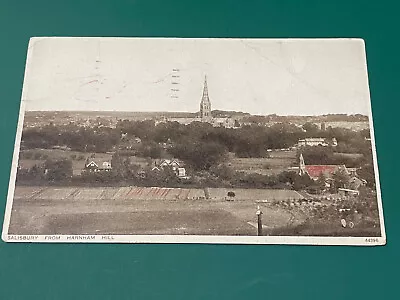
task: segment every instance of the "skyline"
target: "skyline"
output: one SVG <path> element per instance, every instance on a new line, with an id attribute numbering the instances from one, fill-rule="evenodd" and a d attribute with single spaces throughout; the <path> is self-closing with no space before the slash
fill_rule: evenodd
<path id="1" fill-rule="evenodd" d="M 111 113 L 116 114 L 121 113 L 125 114 L 129 113 L 138 114 L 148 114 L 167 113 L 171 114 L 175 113 L 180 114 L 195 114 L 200 112 L 198 111 L 194 112 L 184 111 L 126 111 L 118 110 L 120 111 L 114 110 L 115 111 L 99 110 L 95 111 L 89 110 L 25 110 L 25 113 L 41 113 L 39 112 L 48 113 L 56 112 L 77 113 L 99 113 L 104 114 Z M 281 115 L 272 113 L 263 115 L 258 114 L 258 115 L 248 113 L 252 116 L 262 116 L 260 117 L 267 116 L 275 115 L 278 117 L 316 117 L 334 115 L 341 115 L 354 116 L 358 115 L 368 117 L 368 114 L 358 114 L 360 113 L 353 114 L 337 113 L 309 115 Z M 233 111 L 239 113 L 247 113 L 242 111 Z M 218 111 L 224 111 L 226 110 L 221 110 L 215 109 Z M 228 112 L 234 112 L 232 111 L 225 111 Z M 216 111 L 213 108 L 212 111 Z"/>
<path id="2" fill-rule="evenodd" d="M 330 114 L 370 114 L 370 104 L 364 45 L 361 40 L 347 39 L 320 40 L 316 39 L 281 40 L 257 39 L 234 39 L 90 38 L 33 38 L 30 43 L 22 98 L 28 111 L 110 111 L 133 112 L 198 112 L 203 88 L 204 76 L 207 76 L 209 94 L 213 110 L 238 111 L 255 115 L 289 115 L 308 116 Z M 178 86 L 178 91 L 171 91 Z"/>

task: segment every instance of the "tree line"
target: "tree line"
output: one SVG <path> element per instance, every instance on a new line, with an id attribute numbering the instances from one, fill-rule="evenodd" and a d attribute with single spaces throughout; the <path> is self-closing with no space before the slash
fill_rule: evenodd
<path id="1" fill-rule="evenodd" d="M 209 166 L 208 171 L 201 171 L 188 168 L 187 172 L 190 176 L 186 179 L 181 179 L 177 177 L 175 171 L 170 167 L 165 167 L 154 171 L 150 163 L 144 168 L 139 165 L 132 163 L 129 157 L 125 157 L 116 152 L 111 158 L 112 169 L 107 171 L 101 171 L 95 172 L 90 169 L 84 169 L 82 173 L 78 175 L 73 175 L 72 160 L 67 158 L 55 159 L 46 159 L 43 163 L 35 165 L 27 169 L 19 169 L 17 173 L 17 180 L 18 184 L 36 185 L 91 186 L 122 186 L 126 185 L 172 187 L 194 187 L 198 188 L 211 187 L 242 188 L 258 188 L 281 189 L 307 190 L 311 189 L 318 192 L 324 190 L 325 186 L 325 177 L 321 176 L 316 182 L 307 175 L 300 176 L 296 171 L 283 171 L 280 173 L 272 175 L 264 175 L 256 173 L 249 173 L 237 171 L 226 165 L 222 164 Z M 345 187 L 349 180 L 348 174 L 338 173 L 333 176 L 334 185 L 331 188 L 335 193 L 339 187 Z"/>
<path id="2" fill-rule="evenodd" d="M 369 166 L 372 162 L 370 142 L 365 139 L 369 136 L 369 131 L 355 132 L 347 129 L 337 128 L 330 128 L 321 131 L 316 125 L 309 123 L 304 124 L 302 128 L 288 123 L 278 123 L 269 127 L 259 126 L 245 126 L 237 128 L 214 127 L 208 123 L 194 122 L 188 125 L 184 125 L 177 122 L 168 122 L 156 124 L 153 120 L 137 121 L 122 120 L 118 122 L 116 128 L 102 127 L 81 127 L 74 125 L 57 126 L 50 124 L 40 128 L 24 128 L 22 138 L 22 148 L 28 149 L 37 148 L 51 148 L 57 146 L 62 146 L 85 153 L 114 151 L 121 156 L 128 156 L 133 155 L 152 158 L 162 158 L 167 154 L 184 161 L 187 167 L 196 172 L 203 171 L 208 171 L 213 167 L 220 165 L 227 159 L 229 151 L 239 157 L 268 157 L 268 149 L 278 149 L 291 147 L 296 144 L 299 139 L 307 137 L 322 137 L 331 138 L 335 137 L 338 141 L 338 145 L 335 149 L 331 147 L 313 147 L 302 149 L 307 164 L 344 164 L 348 166 L 365 166 L 365 177 L 371 177 Z M 118 150 L 122 135 L 141 138 L 141 143 L 131 150 Z M 341 151 L 346 150 L 364 154 L 361 158 L 348 158 L 335 156 L 334 152 L 340 147 Z"/>
<path id="3" fill-rule="evenodd" d="M 103 152 L 111 151 L 115 145 L 117 145 L 120 139 L 120 135 L 115 129 L 107 127 L 96 127 L 90 128 L 73 125 L 56 125 L 50 124 L 39 128 L 24 128 L 22 135 L 22 148 L 27 149 L 41 148 L 46 149 L 50 149 L 56 146 L 64 146 L 69 148 L 74 151 L 87 152 Z"/>
<path id="4" fill-rule="evenodd" d="M 102 127 L 82 127 L 75 125 L 60 125 L 56 126 L 51 124 L 38 128 L 24 128 L 22 138 L 23 146 L 27 148 L 51 148 L 55 146 L 65 146 L 77 151 L 88 152 L 106 152 L 115 149 L 120 142 L 122 133 L 129 134 L 140 138 L 146 144 L 159 143 L 164 143 L 170 140 L 176 145 L 194 143 L 207 143 L 212 142 L 220 145 L 230 152 L 234 152 L 239 157 L 267 157 L 266 149 L 278 149 L 291 147 L 297 143 L 299 139 L 310 137 L 320 137 L 331 138 L 335 137 L 338 141 L 338 146 L 343 152 L 362 151 L 365 138 L 369 137 L 369 130 L 357 132 L 342 128 L 329 128 L 321 131 L 315 124 L 307 123 L 300 127 L 293 124 L 281 122 L 268 127 L 253 125 L 248 125 L 237 128 L 214 127 L 207 123 L 196 122 L 186 125 L 175 122 L 168 122 L 156 124 L 154 120 L 136 121 L 123 120 L 118 122 L 116 128 Z"/>

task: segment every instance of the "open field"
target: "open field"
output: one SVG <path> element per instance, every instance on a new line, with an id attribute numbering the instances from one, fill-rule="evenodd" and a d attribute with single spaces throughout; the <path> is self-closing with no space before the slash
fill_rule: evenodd
<path id="1" fill-rule="evenodd" d="M 228 190 L 235 192 L 235 201 L 226 201 L 228 189 L 218 188 L 197 189 L 124 187 L 85 188 L 71 187 L 16 187 L 8 234 L 69 234 L 96 234 L 193 235 L 257 235 L 257 217 L 256 212 L 259 206 L 263 213 L 263 235 L 350 236 L 379 236 L 379 222 L 372 220 L 363 223 L 354 219 L 355 224 L 364 224 L 351 229 L 341 227 L 340 218 L 328 221 L 324 215 L 310 220 L 310 211 L 318 204 L 303 194 L 290 190 L 240 189 Z M 320 201 L 319 206 L 328 207 L 333 201 Z M 205 200 L 206 191 L 211 196 Z"/>
<path id="2" fill-rule="evenodd" d="M 336 152 L 335 154 L 334 152 L 334 157 L 341 158 L 355 159 L 359 159 L 363 157 L 363 154 L 357 153 L 342 153 Z"/>
<path id="3" fill-rule="evenodd" d="M 231 167 L 237 171 L 242 171 L 248 173 L 258 173 L 264 175 L 269 175 L 278 174 L 286 170 L 296 162 L 296 151 L 280 151 L 276 150 L 269 152 L 269 158 L 241 158 L 233 157 L 227 162 Z"/>
<path id="4" fill-rule="evenodd" d="M 173 188 L 151 187 L 113 187 L 93 188 L 71 187 L 42 187 L 20 186 L 15 188 L 14 199 L 33 202 L 42 200 L 63 201 L 68 201 L 103 200 L 198 200 L 206 198 L 206 194 L 204 189 L 189 188 Z M 293 190 L 245 189 L 207 188 L 210 200 L 226 200 L 228 192 L 235 192 L 235 200 L 271 200 L 300 199 L 304 198 L 301 194 Z"/>
<path id="5" fill-rule="evenodd" d="M 183 234 L 202 235 L 257 235 L 257 230 L 254 225 L 257 221 L 256 211 L 258 206 L 254 201 L 244 202 L 240 201 L 234 202 L 213 202 L 205 201 L 167 202 L 159 200 L 150 201 L 138 200 L 134 202 L 109 200 L 89 201 L 82 203 L 63 203 L 59 201 L 40 201 L 27 203 L 22 200 L 16 200 L 14 204 L 9 231 L 9 234 L 146 234 L 150 235 L 155 234 L 162 235 L 166 234 L 177 235 Z M 274 228 L 293 224 L 293 215 L 282 209 L 270 207 L 266 204 L 262 204 L 264 211 L 264 228 Z M 303 219 L 299 218 L 296 224 L 300 224 Z"/>
<path id="6" fill-rule="evenodd" d="M 229 191 L 235 192 L 234 200 L 245 200 L 249 199 L 254 200 L 265 200 L 274 201 L 290 199 L 300 199 L 305 198 L 301 194 L 293 190 L 284 190 L 262 189 L 239 189 L 217 188 L 208 188 L 211 199 L 216 199 L 218 200 L 226 198 Z"/>
<path id="7" fill-rule="evenodd" d="M 273 228 L 295 224 L 301 224 L 304 218 L 301 214 L 293 218 L 293 213 L 266 203 L 257 203 L 258 199 L 265 195 L 259 190 L 235 190 L 238 196 L 236 201 L 224 201 L 225 194 L 217 189 L 210 192 L 215 197 L 211 200 L 197 199 L 205 194 L 202 189 L 185 189 L 141 188 L 133 187 L 92 189 L 88 188 L 69 188 L 17 187 L 15 193 L 9 233 L 14 234 L 172 234 L 221 235 L 256 235 L 257 231 L 255 227 L 257 220 L 256 212 L 258 205 L 263 208 L 264 228 Z M 284 191 L 264 190 L 264 193 L 280 194 L 284 198 Z"/>
<path id="8" fill-rule="evenodd" d="M 111 158 L 111 154 L 107 153 L 96 153 L 88 152 L 86 153 L 77 151 L 58 149 L 31 149 L 27 150 L 22 150 L 21 152 L 26 154 L 30 152 L 33 156 L 37 153 L 43 156 L 47 156 L 47 157 L 52 159 L 69 158 L 74 155 L 78 157 L 81 155 L 85 156 L 84 157 L 83 161 L 88 157 L 93 154 L 95 154 L 95 157 L 101 160 L 106 160 Z"/>
<path id="9" fill-rule="evenodd" d="M 326 126 L 326 128 L 330 127 L 335 128 L 343 128 L 350 129 L 356 131 L 360 131 L 365 129 L 369 129 L 369 122 L 350 122 L 342 121 L 338 121 L 336 122 L 325 122 Z"/>

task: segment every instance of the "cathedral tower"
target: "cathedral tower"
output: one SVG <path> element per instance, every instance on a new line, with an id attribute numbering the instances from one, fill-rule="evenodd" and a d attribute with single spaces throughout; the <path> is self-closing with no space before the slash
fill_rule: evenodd
<path id="1" fill-rule="evenodd" d="M 204 86 L 203 91 L 202 99 L 200 105 L 200 117 L 203 122 L 205 122 L 210 121 L 212 117 L 211 114 L 211 102 L 210 102 L 208 94 L 207 77 L 205 76 Z"/>

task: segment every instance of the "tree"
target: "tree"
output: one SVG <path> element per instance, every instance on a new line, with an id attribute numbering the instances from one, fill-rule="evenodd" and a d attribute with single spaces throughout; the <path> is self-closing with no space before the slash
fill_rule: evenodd
<path id="1" fill-rule="evenodd" d="M 150 142 L 152 143 L 147 143 L 142 145 L 139 150 L 139 152 L 138 154 L 143 157 L 149 157 L 154 159 L 157 158 L 161 158 L 162 153 L 162 149 L 161 146 L 154 142 Z"/>
<path id="2" fill-rule="evenodd" d="M 46 178 L 50 181 L 59 181 L 67 179 L 72 177 L 73 173 L 72 165 L 72 161 L 69 159 L 65 159 L 53 160 L 49 159 L 45 161 L 44 166 Z"/>
<path id="3" fill-rule="evenodd" d="M 319 128 L 316 124 L 309 122 L 306 123 L 301 127 L 306 131 L 307 135 L 314 135 L 318 133 L 319 132 Z"/>
<path id="4" fill-rule="evenodd" d="M 320 189 L 323 190 L 325 189 L 326 185 L 326 177 L 324 173 L 322 172 L 321 172 L 317 180 L 317 184 Z"/>
<path id="5" fill-rule="evenodd" d="M 210 169 L 211 173 L 220 178 L 224 180 L 228 180 L 229 181 L 235 176 L 235 172 L 232 168 L 225 165 L 221 165 L 217 166 L 212 166 Z"/>
<path id="6" fill-rule="evenodd" d="M 137 179 L 138 175 L 137 172 L 139 171 L 140 167 L 140 166 L 136 164 L 132 164 L 131 159 L 128 157 L 121 156 L 119 152 L 118 151 L 113 154 L 113 155 L 111 159 L 111 165 L 112 169 L 111 173 L 113 174 L 114 178 L 121 180 L 133 180 Z M 103 172 L 106 173 L 110 173 L 108 172 Z"/>
<path id="7" fill-rule="evenodd" d="M 306 163 L 310 165 L 313 164 L 334 164 L 336 163 L 333 152 L 333 149 L 329 147 L 317 147 L 307 146 L 303 148 L 302 147 L 301 151 L 298 151 L 297 157 L 299 157 L 301 152 Z"/>
<path id="8" fill-rule="evenodd" d="M 301 190 L 311 186 L 315 184 L 315 182 L 310 178 L 308 174 L 303 174 L 305 175 L 298 175 L 296 176 L 293 184 L 293 188 L 296 190 Z"/>
<path id="9" fill-rule="evenodd" d="M 333 177 L 334 187 L 336 191 L 339 188 L 346 188 L 349 184 L 350 180 L 350 176 L 349 175 L 345 170 L 341 169 L 339 169 L 334 173 L 332 177 Z"/>
<path id="10" fill-rule="evenodd" d="M 224 161 L 226 157 L 227 153 L 226 148 L 222 145 L 216 142 L 210 142 L 204 143 L 200 142 L 191 143 L 181 144 L 177 145 L 170 150 L 171 154 L 178 158 L 182 159 L 196 170 L 209 170 L 213 166 L 218 164 Z"/>
<path id="11" fill-rule="evenodd" d="M 158 174 L 158 179 L 161 184 L 169 186 L 172 186 L 178 182 L 178 178 L 175 172 L 172 167 L 168 166 L 167 166 L 163 168 L 162 169 Z"/>
<path id="12" fill-rule="evenodd" d="M 366 180 L 367 184 L 365 184 L 369 187 L 374 189 L 376 184 L 375 181 L 375 177 L 374 168 L 372 164 L 367 164 L 369 165 L 366 165 L 357 170 L 357 174 L 363 179 Z M 371 160 L 372 162 L 372 159 Z"/>
<path id="13" fill-rule="evenodd" d="M 122 158 L 117 151 L 112 155 L 111 162 L 112 172 L 119 178 L 124 178 L 125 176 L 125 168 L 124 163 Z"/>
<path id="14" fill-rule="evenodd" d="M 284 184 L 288 184 L 292 185 L 295 181 L 297 176 L 298 176 L 296 172 L 290 171 L 284 171 L 279 174 L 278 173 L 278 178 L 279 182 Z"/>

